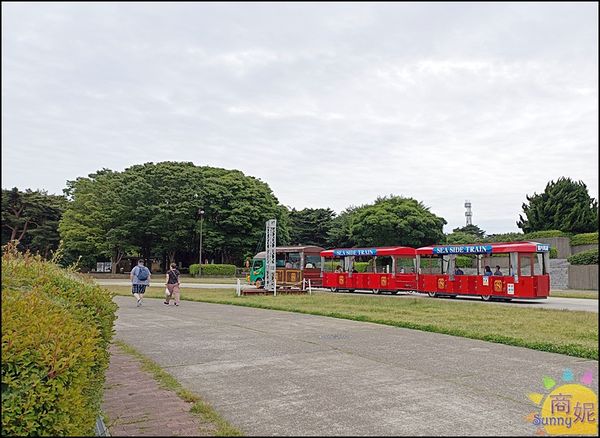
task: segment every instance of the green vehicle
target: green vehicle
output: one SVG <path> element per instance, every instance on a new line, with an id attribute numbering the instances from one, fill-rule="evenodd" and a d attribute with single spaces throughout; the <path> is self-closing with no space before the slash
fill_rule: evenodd
<path id="1" fill-rule="evenodd" d="M 286 246 L 286 247 L 276 247 L 276 277 L 277 285 L 286 286 L 301 286 L 303 279 L 310 279 L 313 286 L 320 286 L 322 281 L 321 276 L 321 265 L 322 261 L 320 253 L 324 248 L 316 246 Z M 258 288 L 262 288 L 264 285 L 266 270 L 266 250 L 256 254 L 253 258 L 247 280 L 250 284 L 254 284 Z"/>

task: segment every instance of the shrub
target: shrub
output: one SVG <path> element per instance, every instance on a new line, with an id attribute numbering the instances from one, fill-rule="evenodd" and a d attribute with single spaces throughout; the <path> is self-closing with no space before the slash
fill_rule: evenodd
<path id="1" fill-rule="evenodd" d="M 456 266 L 462 268 L 470 268 L 473 266 L 473 262 L 474 258 L 466 256 L 457 256 L 456 259 Z"/>
<path id="2" fill-rule="evenodd" d="M 558 257 L 558 252 L 557 248 L 553 247 L 550 247 L 549 256 L 552 259 L 554 259 Z"/>
<path id="3" fill-rule="evenodd" d="M 500 242 L 510 242 L 521 241 L 526 240 L 525 235 L 521 233 L 516 233 L 511 233 L 494 234 L 484 237 L 483 242 L 489 243 Z"/>
<path id="4" fill-rule="evenodd" d="M 211 275 L 230 276 L 235 276 L 236 272 L 236 266 L 228 264 L 202 264 L 202 275 L 213 276 Z M 199 264 L 192 264 L 189 268 L 190 275 L 194 275 L 195 276 L 199 274 Z"/>
<path id="5" fill-rule="evenodd" d="M 355 267 L 357 271 L 363 273 L 361 272 L 366 272 L 368 268 L 369 262 L 355 262 L 354 264 L 353 262 L 354 269 Z"/>
<path id="6" fill-rule="evenodd" d="M 598 231 L 593 233 L 584 233 L 575 235 L 571 239 L 571 246 L 598 244 L 599 236 Z"/>
<path id="7" fill-rule="evenodd" d="M 116 307 L 112 300 L 112 294 L 71 271 L 63 269 L 28 253 L 20 254 L 11 246 L 5 248 L 2 262 L 2 433 L 9 435 L 89 435 L 93 433 L 96 418 L 100 410 L 105 371 L 109 361 L 108 345 L 112 338 Z"/>
<path id="8" fill-rule="evenodd" d="M 598 249 L 592 249 L 590 250 L 581 252 L 571 256 L 568 258 L 568 262 L 573 265 L 594 265 L 598 264 Z"/>
<path id="9" fill-rule="evenodd" d="M 569 234 L 562 231 L 556 230 L 545 230 L 543 231 L 539 231 L 528 233 L 524 235 L 525 239 L 530 239 L 528 240 L 539 238 L 565 237 L 569 237 L 570 235 Z"/>

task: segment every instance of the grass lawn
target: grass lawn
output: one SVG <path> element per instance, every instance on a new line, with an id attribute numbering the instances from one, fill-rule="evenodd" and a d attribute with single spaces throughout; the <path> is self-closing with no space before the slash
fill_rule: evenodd
<path id="1" fill-rule="evenodd" d="M 554 291 L 551 291 L 550 294 L 551 297 L 577 298 L 586 299 L 598 299 L 598 291 L 590 291 L 568 290 L 558 290 Z"/>
<path id="2" fill-rule="evenodd" d="M 587 358 L 598 359 L 598 317 L 596 313 L 575 311 L 524 308 L 480 303 L 456 302 L 415 298 L 389 299 L 374 299 L 370 297 L 350 296 L 321 293 L 309 295 L 249 296 L 236 297 L 233 289 L 182 289 L 181 298 L 187 300 L 238 305 L 313 314 L 376 323 L 447 334 Z M 149 287 L 145 297 L 164 297 L 164 287 Z M 110 290 L 119 295 L 132 296 L 129 286 L 109 286 Z"/>

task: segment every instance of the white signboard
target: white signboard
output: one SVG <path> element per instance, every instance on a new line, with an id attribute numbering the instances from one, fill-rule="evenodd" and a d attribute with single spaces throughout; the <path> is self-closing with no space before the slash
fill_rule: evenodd
<path id="1" fill-rule="evenodd" d="M 514 294 L 514 284 L 507 284 L 507 294 L 515 295 Z"/>
<path id="2" fill-rule="evenodd" d="M 483 284 L 484 286 L 488 286 L 489 284 L 489 277 L 485 276 L 483 277 L 482 278 Z"/>

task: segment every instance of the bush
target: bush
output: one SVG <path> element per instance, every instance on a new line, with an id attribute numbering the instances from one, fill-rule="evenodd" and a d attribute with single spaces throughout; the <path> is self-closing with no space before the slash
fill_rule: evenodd
<path id="1" fill-rule="evenodd" d="M 568 258 L 568 262 L 573 265 L 594 265 L 598 264 L 598 249 L 593 249 L 591 250 L 585 251 L 571 256 Z"/>
<path id="2" fill-rule="evenodd" d="M 364 272 L 366 272 L 369 266 L 369 262 L 356 262 L 352 264 L 356 270 L 361 273 Z"/>
<path id="3" fill-rule="evenodd" d="M 556 230 L 546 230 L 542 231 L 538 231 L 525 234 L 524 237 L 529 240 L 539 238 L 565 237 L 569 237 L 570 235 L 569 234 L 562 231 Z"/>
<path id="4" fill-rule="evenodd" d="M 512 233 L 492 234 L 483 239 L 483 242 L 487 243 L 502 242 L 509 242 L 522 241 L 526 240 L 525 235 L 521 233 L 516 233 Z"/>
<path id="5" fill-rule="evenodd" d="M 550 247 L 549 256 L 549 258 L 554 259 L 558 257 L 558 252 L 557 248 L 553 247 Z"/>
<path id="6" fill-rule="evenodd" d="M 235 276 L 236 272 L 236 266 L 228 264 L 202 264 L 202 275 L 211 276 Z M 192 264 L 189 268 L 189 274 L 195 276 L 199 274 L 199 264 Z"/>
<path id="7" fill-rule="evenodd" d="M 584 233 L 575 235 L 571 239 L 571 246 L 583 245 L 598 244 L 599 236 L 598 231 L 593 233 Z"/>
<path id="8" fill-rule="evenodd" d="M 75 435 L 92 435 L 102 399 L 104 376 L 109 360 L 108 345 L 112 338 L 117 305 L 112 302 L 112 294 L 71 271 L 62 269 L 31 254 L 20 254 L 12 247 L 6 247 L 2 260 L 2 433 L 7 435 L 52 435 L 56 436 Z"/>
<path id="9" fill-rule="evenodd" d="M 462 268 L 469 268 L 473 267 L 473 262 L 474 258 L 466 256 L 457 256 L 456 259 L 456 266 Z"/>

